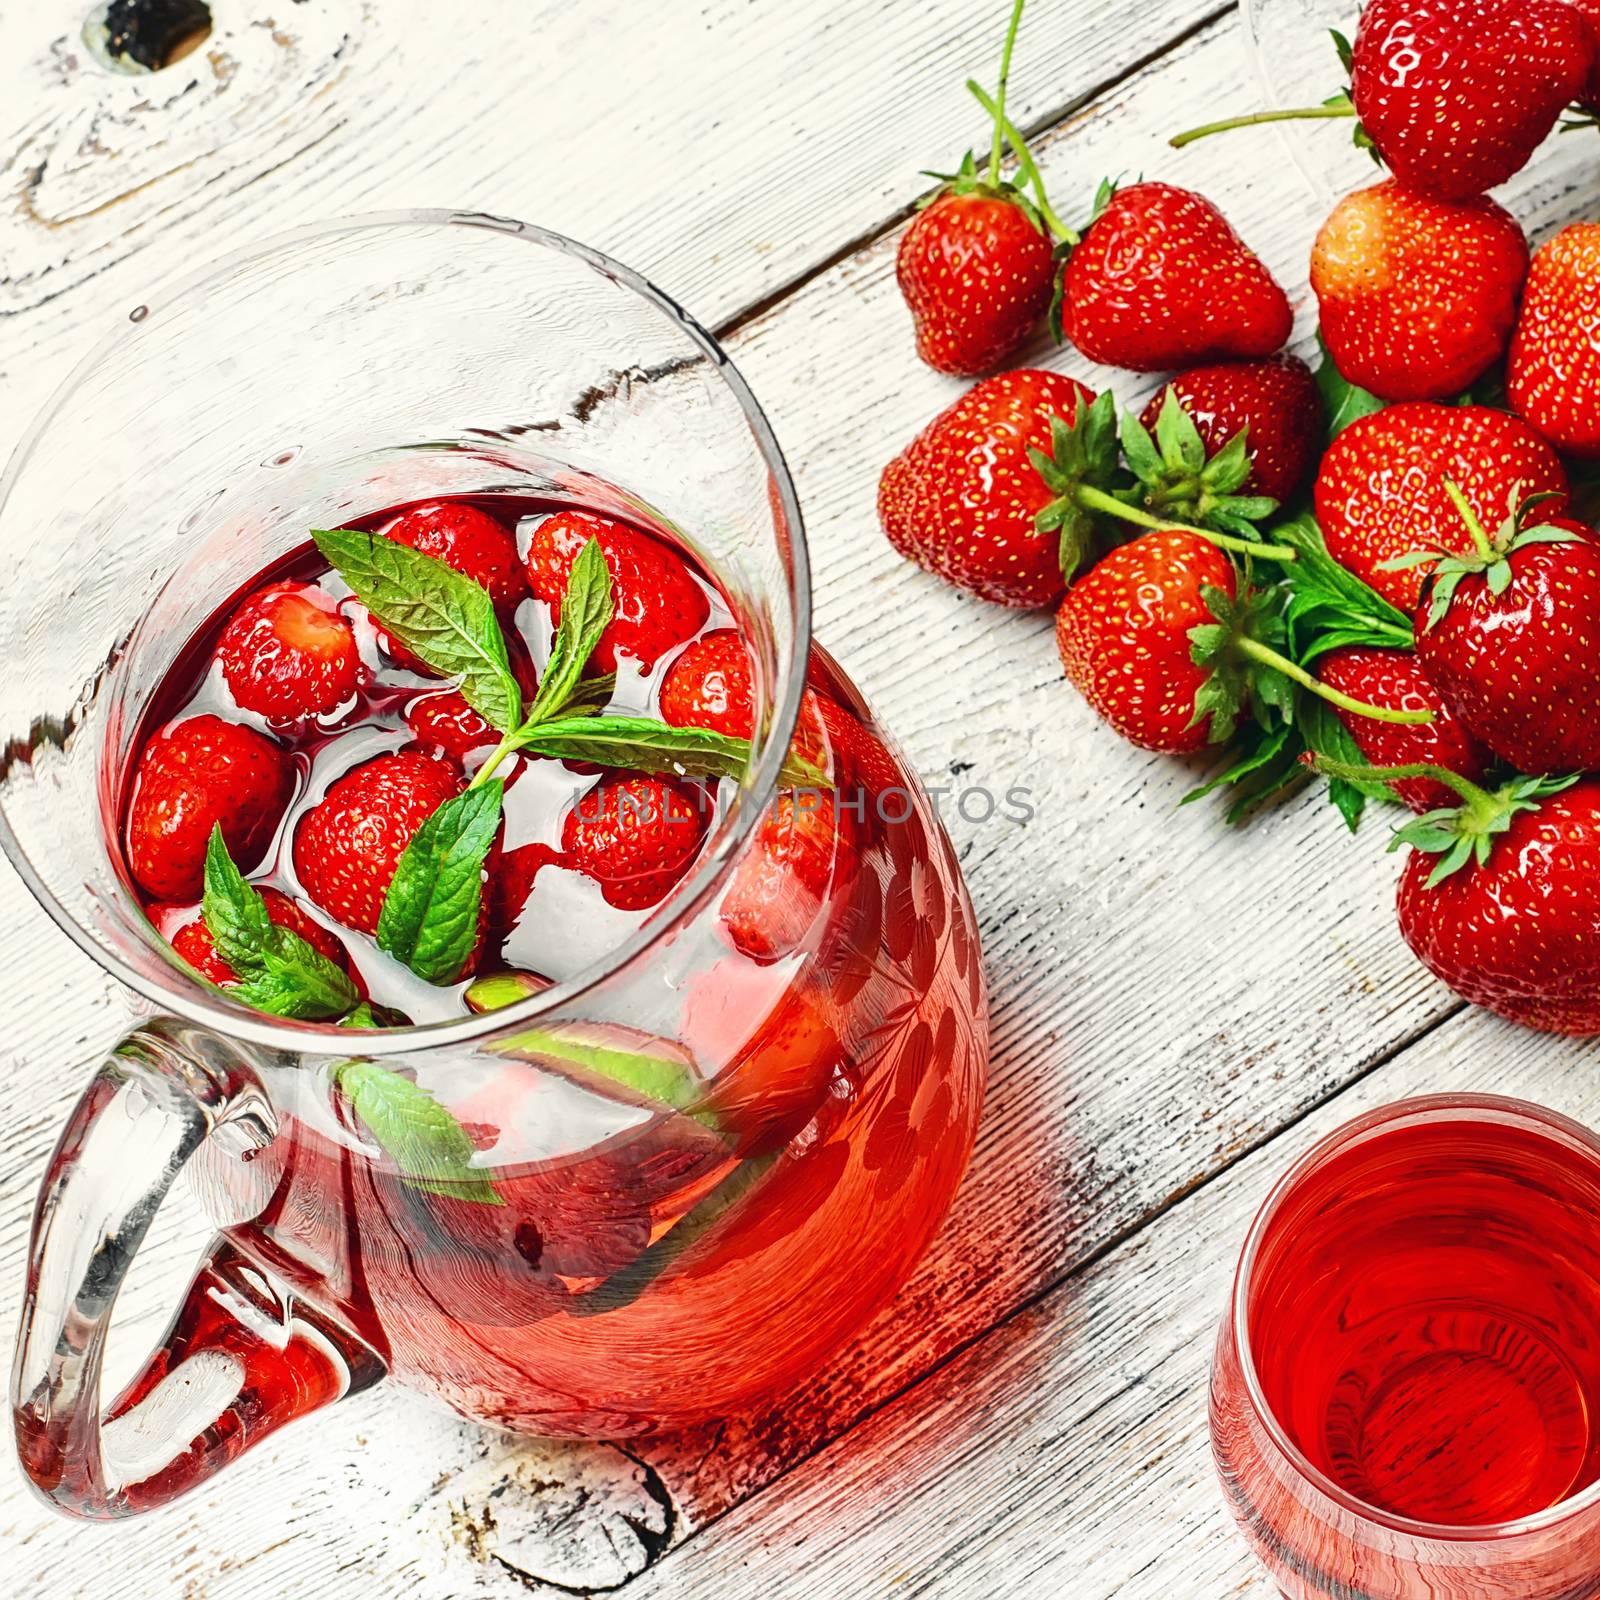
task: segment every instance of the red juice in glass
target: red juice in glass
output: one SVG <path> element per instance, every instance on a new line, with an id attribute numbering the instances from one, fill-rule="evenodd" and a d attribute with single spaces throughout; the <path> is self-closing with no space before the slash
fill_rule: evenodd
<path id="1" fill-rule="evenodd" d="M 1282 1181 L 1252 1230 L 1218 1348 L 1212 1387 L 1213 1442 L 1232 1510 L 1286 1593 L 1296 1597 L 1373 1596 L 1373 1600 L 1568 1595 L 1600 1580 L 1593 1543 L 1600 1464 L 1600 1149 L 1584 1130 L 1551 1113 L 1486 1096 L 1401 1102 L 1334 1134 Z"/>

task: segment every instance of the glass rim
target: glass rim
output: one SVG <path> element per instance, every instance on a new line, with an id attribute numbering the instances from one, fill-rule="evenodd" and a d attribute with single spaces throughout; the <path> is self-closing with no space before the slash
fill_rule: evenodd
<path id="1" fill-rule="evenodd" d="M 709 360 L 742 413 L 777 493 L 789 537 L 788 559 L 794 616 L 786 687 L 711 846 L 650 920 L 597 961 L 570 978 L 502 1009 L 445 1021 L 361 1032 L 360 1053 L 377 1056 L 464 1045 L 528 1024 L 566 1007 L 622 970 L 702 909 L 761 817 L 774 791 L 798 719 L 811 640 L 812 590 L 808 550 L 796 489 L 771 424 L 736 365 L 713 334 L 647 278 L 602 251 L 540 226 L 485 212 L 444 208 L 408 208 L 362 213 L 297 226 L 222 255 L 169 281 L 137 304 L 142 315 L 128 317 L 95 342 L 58 384 L 20 437 L 0 475 L 0 513 L 49 426 L 87 378 L 132 341 L 156 336 L 160 325 L 148 312 L 214 288 L 238 271 L 283 249 L 362 230 L 428 227 L 488 230 L 578 259 L 630 291 L 678 326 Z M 291 1053 L 349 1055 L 352 1035 L 333 1023 L 273 1018 L 205 990 L 198 981 L 172 988 L 142 974 L 88 932 L 57 898 L 27 853 L 0 802 L 0 847 L 53 923 L 104 971 L 158 1007 L 227 1037 Z"/>
<path id="2" fill-rule="evenodd" d="M 1363 1521 L 1401 1534 L 1442 1543 L 1483 1542 L 1545 1531 L 1600 1504 L 1600 1476 L 1573 1495 L 1519 1519 L 1485 1524 L 1432 1523 L 1391 1513 L 1349 1492 L 1314 1465 L 1287 1434 L 1262 1390 L 1250 1338 L 1247 1292 L 1266 1231 L 1287 1197 L 1331 1156 L 1378 1131 L 1407 1123 L 1485 1118 L 1520 1127 L 1566 1145 L 1588 1158 L 1600 1171 L 1600 1137 L 1563 1113 L 1517 1097 L 1471 1092 L 1410 1096 L 1370 1110 L 1340 1125 L 1309 1148 L 1277 1179 L 1255 1214 L 1240 1254 L 1227 1314 L 1248 1400 L 1284 1461 L 1320 1493 Z"/>

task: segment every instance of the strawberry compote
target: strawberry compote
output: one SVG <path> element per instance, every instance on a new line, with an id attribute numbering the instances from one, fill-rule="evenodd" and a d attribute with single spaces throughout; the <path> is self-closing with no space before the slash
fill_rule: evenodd
<path id="1" fill-rule="evenodd" d="M 810 1371 L 897 1287 L 945 1212 L 971 1149 L 988 1047 L 984 987 L 973 921 L 949 844 L 923 797 L 831 659 L 816 649 L 781 785 L 700 897 L 674 903 L 733 825 L 743 761 L 762 715 L 756 675 L 733 607 L 716 582 L 664 536 L 574 505 L 497 494 L 405 505 L 307 545 L 259 576 L 193 634 L 143 718 L 121 796 L 122 860 L 153 926 L 197 976 L 260 1010 L 348 1028 L 348 1057 L 310 1052 L 261 1067 L 276 1130 L 246 1161 L 206 1149 L 200 1181 L 234 1245 L 342 1322 L 404 1379 L 485 1420 L 522 1430 L 613 1435 L 714 1415 Z M 540 1014 L 445 1050 L 424 1027 L 500 1008 L 563 985 Z M 363 1058 L 361 1029 L 415 1027 L 415 1049 Z M 428 589 L 412 551 L 466 579 Z"/>

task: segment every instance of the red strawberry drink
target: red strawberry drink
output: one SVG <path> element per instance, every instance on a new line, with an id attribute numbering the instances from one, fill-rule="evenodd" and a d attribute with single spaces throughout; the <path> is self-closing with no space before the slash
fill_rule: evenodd
<path id="1" fill-rule="evenodd" d="M 723 837 L 762 714 L 754 661 L 721 588 L 666 538 L 590 509 L 509 495 L 428 501 L 313 536 L 197 629 L 146 711 L 122 794 L 123 862 L 152 924 L 195 977 L 268 1014 L 348 1027 L 350 1055 L 273 1090 L 293 1111 L 249 1170 L 211 1163 L 213 1202 L 248 1218 L 229 1236 L 316 1301 L 329 1299 L 395 1370 L 480 1417 L 540 1431 L 619 1433 L 689 1419 L 799 1377 L 894 1289 L 940 1216 L 967 1159 L 981 1090 L 984 995 L 972 920 L 946 841 L 848 683 L 816 650 L 780 786 L 701 914 L 675 922 L 675 900 Z M 666 926 L 640 961 L 625 1018 L 530 1023 L 444 1073 L 419 1074 L 395 1057 L 362 1058 L 361 1029 L 446 1023 L 570 984 L 629 941 Z"/>

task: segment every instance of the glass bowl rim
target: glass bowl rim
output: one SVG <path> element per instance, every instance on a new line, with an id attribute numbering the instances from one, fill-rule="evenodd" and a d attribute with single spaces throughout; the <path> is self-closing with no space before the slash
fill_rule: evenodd
<path id="1" fill-rule="evenodd" d="M 1339 1125 L 1301 1154 L 1274 1183 L 1252 1219 L 1239 1260 L 1228 1305 L 1227 1320 L 1250 1405 L 1283 1461 L 1318 1493 L 1366 1523 L 1418 1539 L 1446 1545 L 1503 1540 L 1545 1531 L 1600 1505 L 1600 1478 L 1550 1507 L 1521 1518 L 1485 1524 L 1432 1523 L 1391 1513 L 1350 1493 L 1315 1466 L 1288 1435 L 1264 1395 L 1250 1340 L 1247 1291 L 1266 1231 L 1287 1196 L 1332 1155 L 1383 1130 L 1408 1123 L 1487 1118 L 1523 1128 L 1576 1149 L 1600 1168 L 1600 1136 L 1561 1112 L 1517 1097 L 1475 1092 L 1453 1092 L 1406 1097 L 1369 1110 Z"/>
<path id="2" fill-rule="evenodd" d="M 812 591 L 808 549 L 796 488 L 771 424 L 736 365 L 714 335 L 650 280 L 607 254 L 551 229 L 486 212 L 445 208 L 407 208 L 355 214 L 304 224 L 231 251 L 169 281 L 102 337 L 74 364 L 25 429 L 0 475 L 0 514 L 48 427 L 88 377 L 132 341 L 156 336 L 160 324 L 148 312 L 212 290 L 233 274 L 274 254 L 360 230 L 430 227 L 493 231 L 575 259 L 627 289 L 678 326 L 709 360 L 741 411 L 775 487 L 787 529 L 794 626 L 787 660 L 787 681 L 756 757 L 708 851 L 645 925 L 578 974 L 511 1006 L 463 1018 L 360 1033 L 362 1055 L 391 1055 L 472 1044 L 562 1010 L 605 982 L 698 913 L 717 888 L 768 805 L 798 719 L 811 640 Z M 153 1004 L 231 1039 L 299 1054 L 349 1055 L 353 1036 L 336 1025 L 270 1017 L 205 989 L 198 981 L 169 987 L 141 973 L 84 929 L 53 892 L 29 857 L 0 802 L 0 846 L 29 890 L 59 929 L 103 970 Z"/>

